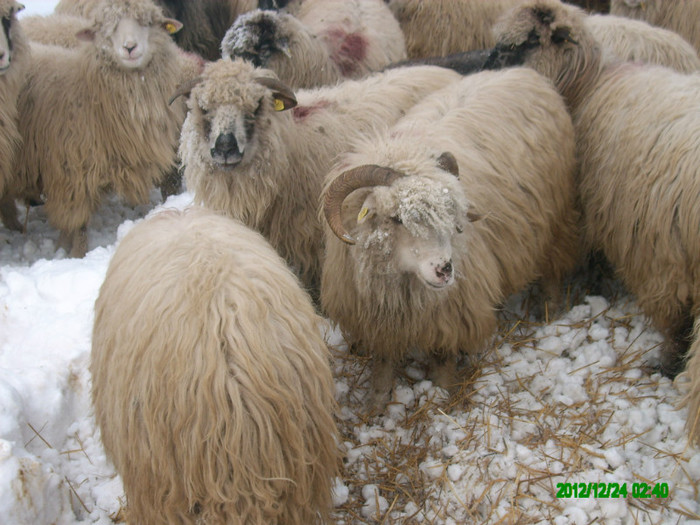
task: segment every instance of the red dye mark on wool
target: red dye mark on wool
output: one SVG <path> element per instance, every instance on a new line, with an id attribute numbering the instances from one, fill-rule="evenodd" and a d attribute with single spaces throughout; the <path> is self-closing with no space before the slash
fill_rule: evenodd
<path id="1" fill-rule="evenodd" d="M 359 70 L 360 63 L 366 58 L 369 45 L 367 38 L 363 34 L 356 32 L 348 33 L 341 29 L 333 29 L 326 34 L 331 45 L 331 53 L 330 58 L 336 64 L 340 70 L 342 75 L 347 77 L 355 73 Z"/>

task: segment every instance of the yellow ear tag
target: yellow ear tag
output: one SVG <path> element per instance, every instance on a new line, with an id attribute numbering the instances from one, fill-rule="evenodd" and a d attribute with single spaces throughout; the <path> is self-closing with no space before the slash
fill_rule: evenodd
<path id="1" fill-rule="evenodd" d="M 367 207 L 363 207 L 358 214 L 357 218 L 357 222 L 360 223 L 364 220 L 367 215 L 369 211 Z"/>
<path id="2" fill-rule="evenodd" d="M 165 24 L 165 28 L 168 33 L 172 35 L 173 34 L 177 32 L 177 27 L 173 24 L 169 22 Z"/>
<path id="3" fill-rule="evenodd" d="M 276 99 L 278 98 L 274 99 L 274 107 L 275 111 L 283 111 L 285 108 L 284 102 L 280 99 Z"/>

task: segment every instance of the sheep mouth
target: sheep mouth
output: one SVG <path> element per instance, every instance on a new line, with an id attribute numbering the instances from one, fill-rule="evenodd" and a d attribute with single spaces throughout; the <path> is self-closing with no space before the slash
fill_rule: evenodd
<path id="1" fill-rule="evenodd" d="M 242 156 L 238 155 L 222 158 L 212 158 L 213 163 L 217 168 L 227 170 L 231 170 L 238 166 L 242 160 Z"/>
<path id="2" fill-rule="evenodd" d="M 451 279 L 445 281 L 435 282 L 424 280 L 422 281 L 430 288 L 436 290 L 442 290 L 452 285 L 454 281 L 455 280 Z"/>
<path id="3" fill-rule="evenodd" d="M 4 74 L 5 73 L 9 70 L 11 64 L 10 63 L 6 64 L 8 65 L 0 66 L 0 75 Z"/>

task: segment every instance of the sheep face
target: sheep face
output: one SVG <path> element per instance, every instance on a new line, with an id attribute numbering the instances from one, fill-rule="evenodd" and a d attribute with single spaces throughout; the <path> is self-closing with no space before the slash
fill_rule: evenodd
<path id="1" fill-rule="evenodd" d="M 467 220 L 467 206 L 456 178 L 448 175 L 436 179 L 420 176 L 405 177 L 395 182 L 390 187 L 378 186 L 365 198 L 357 218 L 357 227 L 353 230 L 358 245 L 351 249 L 356 251 L 358 275 L 379 275 L 389 277 L 412 276 L 430 289 L 443 289 L 453 284 L 455 280 L 453 265 L 453 244 L 456 236 L 460 235 Z"/>
<path id="2" fill-rule="evenodd" d="M 133 0 L 119 3 L 105 2 L 95 12 L 95 27 L 81 31 L 77 36 L 81 40 L 94 42 L 106 62 L 127 70 L 138 70 L 147 67 L 153 58 L 154 49 L 166 48 L 169 36 L 182 28 L 182 24 L 175 20 L 163 17 L 159 8 L 150 2 L 139 2 Z"/>
<path id="3" fill-rule="evenodd" d="M 8 71 L 11 65 L 13 48 L 13 28 L 17 23 L 16 14 L 25 7 L 17 2 L 11 2 L 0 13 L 2 24 L 2 31 L 0 31 L 0 76 Z"/>
<path id="4" fill-rule="evenodd" d="M 259 137 L 264 136 L 275 111 L 282 111 L 292 107 L 297 103 L 291 90 L 272 77 L 259 76 L 260 70 L 248 69 L 246 77 L 239 68 L 240 62 L 222 61 L 207 66 L 202 81 L 192 89 L 188 102 L 189 112 L 185 126 L 191 138 L 196 157 L 213 171 L 231 171 L 239 166 L 246 166 L 254 159 L 259 148 Z"/>

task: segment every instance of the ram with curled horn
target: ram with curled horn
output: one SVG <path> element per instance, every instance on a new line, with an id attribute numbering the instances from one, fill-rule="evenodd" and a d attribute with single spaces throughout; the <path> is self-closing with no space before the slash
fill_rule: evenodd
<path id="1" fill-rule="evenodd" d="M 563 100 L 550 83 L 531 70 L 520 68 L 499 72 L 484 72 L 471 75 L 425 98 L 393 126 L 358 142 L 353 150 L 340 156 L 326 179 L 322 200 L 325 220 L 325 246 L 321 282 L 321 308 L 338 325 L 349 345 L 372 358 L 370 406 L 381 410 L 390 398 L 395 369 L 413 349 L 427 358 L 430 380 L 451 392 L 460 389 L 458 361 L 463 354 L 474 355 L 486 346 L 496 329 L 496 313 L 509 294 L 523 290 L 528 284 L 541 278 L 546 294 L 555 300 L 561 279 L 576 265 L 578 244 L 573 171 L 575 166 L 573 125 Z"/>

